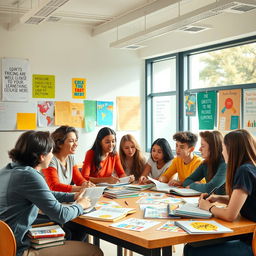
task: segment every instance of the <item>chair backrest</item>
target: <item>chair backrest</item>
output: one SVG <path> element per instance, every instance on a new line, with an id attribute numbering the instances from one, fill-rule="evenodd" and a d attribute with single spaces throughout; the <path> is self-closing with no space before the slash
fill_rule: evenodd
<path id="1" fill-rule="evenodd" d="M 253 255 L 256 256 L 256 227 L 254 230 L 252 242 L 252 247 Z"/>
<path id="2" fill-rule="evenodd" d="M 5 222 L 0 220 L 0 255 L 11 256 L 15 256 L 16 254 L 16 242 L 15 237 L 11 229 Z"/>

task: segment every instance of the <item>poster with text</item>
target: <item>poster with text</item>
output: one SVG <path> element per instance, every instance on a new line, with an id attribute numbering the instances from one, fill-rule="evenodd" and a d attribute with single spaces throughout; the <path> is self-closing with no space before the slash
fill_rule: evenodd
<path id="1" fill-rule="evenodd" d="M 213 130 L 216 118 L 216 101 L 217 95 L 215 91 L 212 91 L 208 92 L 201 92 L 197 94 L 198 115 L 199 125 L 199 129 L 202 130 Z"/>
<path id="2" fill-rule="evenodd" d="M 54 125 L 54 102 L 52 101 L 39 101 L 37 104 L 37 111 L 38 127 L 49 127 Z"/>
<path id="3" fill-rule="evenodd" d="M 85 99 L 86 97 L 86 79 L 82 78 L 73 78 L 72 81 L 72 98 L 79 99 Z"/>
<path id="4" fill-rule="evenodd" d="M 25 59 L 6 58 L 2 58 L 2 100 L 5 101 L 28 101 L 28 89 L 31 82 L 30 77 L 29 65 L 29 61 Z"/>
<path id="5" fill-rule="evenodd" d="M 243 92 L 243 112 L 244 110 L 243 117 L 243 128 L 244 128 L 249 131 L 255 135 L 256 135 L 256 89 L 244 89 Z"/>
<path id="6" fill-rule="evenodd" d="M 185 95 L 185 106 L 186 116 L 196 116 L 196 94 L 187 94 L 189 95 Z"/>
<path id="7" fill-rule="evenodd" d="M 32 97 L 35 98 L 55 98 L 55 76 L 53 75 L 43 75 L 33 74 L 32 83 Z"/>
<path id="8" fill-rule="evenodd" d="M 68 102 L 56 101 L 55 104 L 55 124 L 56 126 L 67 125 L 79 128 L 83 128 L 84 126 L 84 105 L 81 103 L 74 103 Z"/>
<path id="9" fill-rule="evenodd" d="M 138 97 L 126 96 L 128 97 L 123 96 L 121 97 L 117 97 L 117 130 L 139 130 L 140 128 L 140 117 L 141 119 L 140 112 L 141 107 L 140 104 L 140 98 Z"/>
<path id="10" fill-rule="evenodd" d="M 96 126 L 96 119 L 97 115 L 96 108 L 97 108 L 96 101 L 90 100 L 85 100 L 84 103 L 84 123 L 85 131 L 88 132 L 94 131 Z"/>
<path id="11" fill-rule="evenodd" d="M 219 104 L 218 115 L 219 113 L 218 128 L 219 130 L 224 131 L 232 130 L 240 128 L 240 118 L 241 98 L 241 89 L 237 89 L 233 90 L 223 90 L 219 91 Z"/>
<path id="12" fill-rule="evenodd" d="M 101 126 L 108 125 L 112 125 L 113 123 L 113 102 L 109 101 L 97 101 L 97 125 Z"/>

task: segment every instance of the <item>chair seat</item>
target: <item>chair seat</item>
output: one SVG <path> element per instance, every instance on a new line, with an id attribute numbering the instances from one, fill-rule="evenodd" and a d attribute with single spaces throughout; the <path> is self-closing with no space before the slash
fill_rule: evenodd
<path id="1" fill-rule="evenodd" d="M 9 256 L 15 256 L 16 254 L 16 242 L 15 237 L 11 229 L 5 222 L 0 220 L 0 255 Z"/>

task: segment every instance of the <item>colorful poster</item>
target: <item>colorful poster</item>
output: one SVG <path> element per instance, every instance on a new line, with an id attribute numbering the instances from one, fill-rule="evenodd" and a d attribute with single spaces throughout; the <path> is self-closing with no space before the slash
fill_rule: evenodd
<path id="1" fill-rule="evenodd" d="M 237 89 L 233 90 L 223 90 L 219 91 L 219 107 L 218 111 L 219 115 L 218 129 L 222 131 L 225 131 L 232 130 L 240 128 L 240 118 L 241 98 L 241 89 Z"/>
<path id="2" fill-rule="evenodd" d="M 54 102 L 52 101 L 39 101 L 37 104 L 37 113 L 38 127 L 48 127 L 53 126 L 54 122 Z"/>
<path id="3" fill-rule="evenodd" d="M 186 116 L 196 116 L 196 94 L 188 94 L 190 95 L 185 95 L 185 106 Z"/>
<path id="4" fill-rule="evenodd" d="M 55 98 L 55 76 L 53 75 L 43 75 L 33 74 L 32 83 L 32 97 L 35 98 Z"/>
<path id="5" fill-rule="evenodd" d="M 217 95 L 215 91 L 212 91 L 208 92 L 201 92 L 197 94 L 198 115 L 199 125 L 199 129 L 202 130 L 213 130 L 214 128 L 215 121 L 216 117 L 216 97 Z"/>
<path id="6" fill-rule="evenodd" d="M 83 128 L 84 126 L 84 105 L 81 103 L 76 103 L 66 102 L 56 101 L 55 104 L 55 124 L 56 126 L 67 125 L 79 128 Z"/>
<path id="7" fill-rule="evenodd" d="M 140 104 L 140 98 L 138 97 L 134 97 L 130 96 L 132 97 L 117 97 L 117 130 L 140 130 L 141 117 L 140 112 L 141 107 Z"/>
<path id="8" fill-rule="evenodd" d="M 97 108 L 96 101 L 89 100 L 85 100 L 84 103 L 84 123 L 85 131 L 88 132 L 94 131 L 96 126 L 97 113 L 96 110 Z"/>
<path id="9" fill-rule="evenodd" d="M 251 132 L 255 135 L 256 135 L 256 89 L 244 89 L 243 92 L 243 112 L 244 110 L 243 117 L 243 128 Z"/>
<path id="10" fill-rule="evenodd" d="M 5 101 L 28 101 L 28 89 L 30 85 L 31 80 L 30 79 L 29 65 L 29 61 L 25 59 L 3 58 L 2 61 L 2 100 Z"/>
<path id="11" fill-rule="evenodd" d="M 17 113 L 17 129 L 20 130 L 32 130 L 36 129 L 36 113 Z"/>
<path id="12" fill-rule="evenodd" d="M 112 125 L 113 123 L 113 102 L 107 101 L 97 101 L 97 125 L 101 126 L 108 125 Z"/>
<path id="13" fill-rule="evenodd" d="M 85 99 L 86 97 L 86 79 L 82 78 L 73 78 L 72 81 L 72 98 L 79 99 Z"/>

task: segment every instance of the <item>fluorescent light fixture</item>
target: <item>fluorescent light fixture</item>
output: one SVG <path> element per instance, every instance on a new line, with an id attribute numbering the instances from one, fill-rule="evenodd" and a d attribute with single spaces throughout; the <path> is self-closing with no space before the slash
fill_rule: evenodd
<path id="1" fill-rule="evenodd" d="M 126 48 L 130 45 L 142 45 L 141 42 L 151 39 L 155 37 L 161 36 L 172 31 L 180 29 L 184 27 L 191 26 L 192 24 L 206 19 L 231 10 L 234 12 L 234 10 L 253 10 L 256 6 L 256 2 L 253 0 L 242 0 L 235 2 L 231 0 L 222 0 L 210 4 L 183 15 L 181 15 L 171 20 L 162 23 L 131 35 L 120 39 L 111 43 L 110 42 L 110 47 L 121 48 Z"/>

